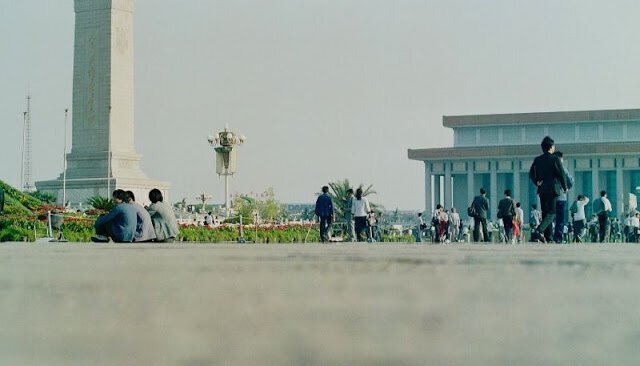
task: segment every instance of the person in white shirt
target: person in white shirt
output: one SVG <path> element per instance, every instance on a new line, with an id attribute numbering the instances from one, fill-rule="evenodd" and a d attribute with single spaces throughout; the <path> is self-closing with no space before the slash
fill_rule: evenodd
<path id="1" fill-rule="evenodd" d="M 572 214 L 573 218 L 574 240 L 576 242 L 581 242 L 581 238 L 586 224 L 585 207 L 589 202 L 589 198 L 581 194 L 580 194 L 570 210 Z"/>
<path id="2" fill-rule="evenodd" d="M 358 241 L 364 241 L 362 235 L 366 228 L 367 222 L 367 214 L 371 211 L 369 203 L 366 197 L 362 196 L 363 192 L 361 188 L 356 189 L 355 200 L 354 198 L 352 202 L 352 214 L 354 218 L 355 233 Z"/>
<path id="3" fill-rule="evenodd" d="M 458 241 L 460 225 L 460 217 L 458 213 L 455 208 L 451 208 L 451 212 L 449 216 L 449 229 L 450 239 L 453 243 L 454 242 Z"/>
<path id="4" fill-rule="evenodd" d="M 605 241 L 605 239 L 609 223 L 609 214 L 612 210 L 611 204 L 607 197 L 606 191 L 600 191 L 600 198 L 595 200 L 593 204 L 593 211 L 597 214 L 599 226 L 599 240 L 601 243 Z"/>
<path id="5" fill-rule="evenodd" d="M 638 234 L 640 234 L 640 213 L 635 213 L 635 214 L 631 216 L 630 225 L 630 230 L 629 241 L 632 242 L 637 242 L 638 240 Z"/>

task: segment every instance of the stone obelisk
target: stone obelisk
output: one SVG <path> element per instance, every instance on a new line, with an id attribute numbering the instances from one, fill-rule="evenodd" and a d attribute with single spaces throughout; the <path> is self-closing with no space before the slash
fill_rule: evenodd
<path id="1" fill-rule="evenodd" d="M 111 197 L 111 190 L 118 188 L 134 191 L 139 202 L 147 200 L 148 191 L 152 188 L 158 188 L 166 194 L 169 187 L 168 183 L 152 181 L 146 177 L 140 168 L 141 157 L 134 150 L 134 107 L 133 22 L 134 0 L 75 0 L 75 34 L 73 79 L 72 144 L 71 151 L 67 156 L 66 193 L 67 200 L 74 203 L 83 202 L 95 195 Z M 63 185 L 62 175 L 57 180 L 36 182 L 38 190 L 54 193 L 61 201 Z"/>

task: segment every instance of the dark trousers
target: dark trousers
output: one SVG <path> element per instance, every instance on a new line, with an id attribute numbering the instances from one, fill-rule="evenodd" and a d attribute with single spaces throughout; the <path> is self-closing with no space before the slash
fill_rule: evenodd
<path id="1" fill-rule="evenodd" d="M 473 237 L 475 242 L 479 241 L 480 234 L 480 230 L 482 230 L 483 238 L 484 242 L 489 242 L 489 239 L 487 227 L 487 223 L 486 218 L 474 217 L 474 224 Z"/>
<path id="2" fill-rule="evenodd" d="M 578 221 L 573 221 L 573 225 L 574 239 L 575 242 L 581 242 L 581 235 L 583 230 L 585 226 L 585 220 L 576 220 Z"/>
<path id="3" fill-rule="evenodd" d="M 555 226 L 553 238 L 554 242 L 561 242 L 562 240 L 565 223 L 565 213 L 566 209 L 567 201 L 560 200 L 556 200 L 555 219 Z"/>
<path id="4" fill-rule="evenodd" d="M 332 223 L 331 216 L 321 216 L 320 219 L 320 236 L 321 242 L 324 242 L 329 241 L 329 237 L 328 233 Z"/>
<path id="5" fill-rule="evenodd" d="M 557 196 L 553 194 L 549 193 L 540 193 L 539 195 L 540 199 L 542 216 L 542 221 L 536 230 L 542 235 L 544 235 L 546 240 L 550 240 L 551 236 L 551 232 L 550 231 L 551 225 L 554 221 L 555 217 Z"/>
<path id="6" fill-rule="evenodd" d="M 599 227 L 599 240 L 601 243 L 604 242 L 608 225 L 609 222 L 608 217 L 606 213 L 602 213 L 601 215 L 600 213 L 596 216 L 598 217 Z"/>
<path id="7" fill-rule="evenodd" d="M 503 222 L 506 242 L 510 242 L 512 240 L 513 226 L 513 216 L 505 216 L 502 218 Z"/>
<path id="8" fill-rule="evenodd" d="M 366 216 L 355 216 L 354 218 L 355 232 L 357 240 L 358 241 L 365 241 L 366 239 L 366 233 L 363 238 L 363 232 L 365 231 L 366 227 Z"/>

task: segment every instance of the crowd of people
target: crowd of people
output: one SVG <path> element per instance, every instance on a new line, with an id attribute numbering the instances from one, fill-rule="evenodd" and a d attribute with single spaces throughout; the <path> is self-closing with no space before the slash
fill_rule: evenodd
<path id="1" fill-rule="evenodd" d="M 162 192 L 157 189 L 153 189 L 148 193 L 151 204 L 145 207 L 135 202 L 135 196 L 133 192 L 116 189 L 112 195 L 114 206 L 107 214 L 99 216 L 94 225 L 96 234 L 92 238 L 92 242 L 108 242 L 112 240 L 118 243 L 145 242 L 173 242 L 179 231 L 175 214 L 171 206 L 164 202 Z"/>
<path id="2" fill-rule="evenodd" d="M 640 235 L 640 213 L 635 211 L 629 213 L 619 220 L 611 217 L 612 207 L 605 190 L 601 191 L 599 197 L 593 199 L 592 204 L 593 215 L 588 221 L 584 210 L 591 201 L 585 194 L 579 194 L 574 202 L 569 207 L 567 192 L 573 188 L 574 179 L 564 165 L 563 153 L 557 150 L 553 139 L 547 136 L 541 141 L 542 154 L 535 158 L 529 172 L 530 181 L 536 186 L 540 204 L 540 211 L 537 204 L 532 204 L 529 217 L 530 241 L 543 243 L 594 242 L 638 242 Z M 524 211 L 520 203 L 514 200 L 510 189 L 504 190 L 504 197 L 499 201 L 496 213 L 496 221 L 492 222 L 488 216 L 490 205 L 485 188 L 481 188 L 478 196 L 474 197 L 466 213 L 474 222 L 466 227 L 455 208 L 446 209 L 438 203 L 431 217 L 430 226 L 425 223 L 422 214 L 418 213 L 416 241 L 421 241 L 426 229 L 432 240 L 445 243 L 459 241 L 487 242 L 496 241 L 511 243 L 522 242 L 524 238 Z M 492 236 L 495 231 L 500 235 L 497 241 Z"/>

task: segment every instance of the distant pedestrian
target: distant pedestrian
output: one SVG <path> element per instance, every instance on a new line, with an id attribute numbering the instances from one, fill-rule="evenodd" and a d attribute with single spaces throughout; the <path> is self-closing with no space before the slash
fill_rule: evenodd
<path id="1" fill-rule="evenodd" d="M 529 172 L 529 178 L 536 186 L 540 200 L 542 215 L 542 223 L 535 229 L 535 233 L 539 241 L 546 243 L 552 239 L 549 232 L 546 231 L 554 221 L 555 217 L 557 197 L 568 189 L 564 173 L 564 169 L 562 163 L 558 157 L 553 155 L 555 151 L 555 144 L 553 139 L 547 136 L 541 141 L 541 146 L 543 153 L 534 159 Z"/>
<path id="2" fill-rule="evenodd" d="M 349 188 L 346 193 L 347 193 L 345 205 L 344 210 L 344 218 L 346 227 L 345 229 L 347 236 L 348 241 L 352 242 L 356 241 L 354 224 L 353 219 L 352 208 L 354 196 L 354 192 L 353 189 Z"/>
<path id="3" fill-rule="evenodd" d="M 208 227 L 213 225 L 213 219 L 212 212 L 208 212 L 204 217 L 204 225 Z"/>
<path id="4" fill-rule="evenodd" d="M 422 216 L 422 212 L 417 213 L 417 219 L 415 229 L 415 239 L 418 243 L 422 242 L 423 230 L 427 229 L 426 228 L 426 224 L 425 224 Z"/>
<path id="5" fill-rule="evenodd" d="M 2 214 L 4 209 L 5 199 L 5 195 L 4 190 L 2 186 L 0 186 L 0 214 Z"/>
<path id="6" fill-rule="evenodd" d="M 589 202 L 589 198 L 583 195 L 584 194 L 579 194 L 576 201 L 572 205 L 570 209 L 571 214 L 572 218 L 574 239 L 573 237 L 573 242 L 581 242 L 586 223 L 585 207 Z"/>
<path id="7" fill-rule="evenodd" d="M 371 211 L 369 203 L 366 197 L 363 196 L 363 192 L 361 188 L 357 188 L 355 195 L 355 199 L 353 200 L 352 211 L 354 218 L 355 231 L 356 237 L 358 241 L 365 241 L 363 234 L 366 228 L 367 224 L 367 217 L 369 212 Z"/>
<path id="8" fill-rule="evenodd" d="M 593 203 L 593 211 L 597 216 L 599 227 L 599 240 L 601 243 L 605 241 L 607 231 L 609 224 L 609 215 L 612 210 L 611 204 L 607 197 L 607 193 L 604 190 L 600 192 L 600 198 L 595 199 Z"/>
<path id="9" fill-rule="evenodd" d="M 489 208 L 489 202 L 486 196 L 486 191 L 483 187 L 480 190 L 480 195 L 475 197 L 471 205 L 475 213 L 473 217 L 474 221 L 473 240 L 476 242 L 480 241 L 480 232 L 482 232 L 482 237 L 484 242 L 489 242 L 489 239 L 487 225 L 487 215 Z"/>
<path id="10" fill-rule="evenodd" d="M 516 236 L 514 230 L 514 235 L 518 243 L 522 242 L 523 235 L 524 221 L 524 212 L 522 208 L 521 207 L 521 203 L 517 201 L 516 206 L 516 217 L 513 224 L 518 226 L 518 232 Z M 515 227 L 514 225 L 514 229 L 515 231 Z"/>
<path id="11" fill-rule="evenodd" d="M 451 212 L 449 216 L 449 237 L 451 241 L 451 242 L 455 242 L 459 241 L 460 227 L 461 221 L 459 213 L 457 212 L 455 208 L 451 208 Z"/>
<path id="12" fill-rule="evenodd" d="M 513 222 L 516 215 L 515 207 L 515 203 L 511 197 L 511 190 L 507 188 L 504 192 L 504 198 L 498 203 L 497 218 L 501 220 L 504 228 L 505 238 L 505 243 L 512 243 L 513 235 Z"/>
<path id="13" fill-rule="evenodd" d="M 566 225 L 567 219 L 566 221 L 567 201 L 567 191 L 562 191 L 558 197 L 556 203 L 556 212 L 553 239 L 556 243 L 561 243 L 563 235 L 563 229 Z M 574 181 L 573 177 L 564 165 L 563 152 L 555 150 L 554 155 L 558 157 L 563 165 L 563 172 L 565 176 L 566 180 L 567 188 L 570 189 L 573 187 Z"/>
<path id="14" fill-rule="evenodd" d="M 329 241 L 329 231 L 334 218 L 334 212 L 333 203 L 331 198 L 328 193 L 330 188 L 327 186 L 322 186 L 322 193 L 317 199 L 315 209 L 315 214 L 319 217 L 320 221 L 320 238 L 323 243 Z"/>

